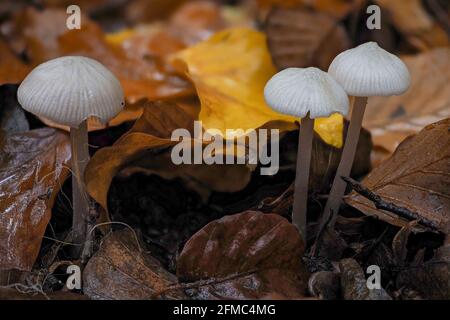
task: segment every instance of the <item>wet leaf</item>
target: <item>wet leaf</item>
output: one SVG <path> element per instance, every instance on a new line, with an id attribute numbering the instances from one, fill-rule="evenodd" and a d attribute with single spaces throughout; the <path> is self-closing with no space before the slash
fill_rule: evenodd
<path id="1" fill-rule="evenodd" d="M 416 135 L 408 138 L 401 143 L 394 154 L 372 171 L 362 182 L 364 186 L 376 193 L 384 200 L 406 208 L 433 222 L 444 230 L 450 218 L 450 167 L 450 119 L 446 119 L 426 127 Z M 408 225 L 407 221 L 387 211 L 376 209 L 373 203 L 362 196 L 353 193 L 345 200 L 348 204 L 368 215 L 373 215 L 391 224 L 402 227 Z"/>
<path id="2" fill-rule="evenodd" d="M 210 223 L 192 236 L 183 249 L 177 262 L 177 275 L 180 280 L 191 282 L 206 279 L 221 279 L 232 276 L 237 276 L 230 281 L 224 281 L 217 285 L 202 287 L 194 294 L 203 298 L 224 299 L 240 298 L 257 299 L 269 294 L 279 294 L 286 298 L 301 298 L 304 294 L 305 287 L 304 272 L 300 263 L 300 259 L 304 249 L 304 245 L 295 227 L 286 220 L 278 215 L 250 211 L 225 217 Z"/>
<path id="3" fill-rule="evenodd" d="M 201 102 L 201 109 L 199 115 L 205 129 L 217 129 L 225 133 L 227 129 L 242 129 L 246 130 L 258 128 L 271 121 L 283 120 L 277 126 L 282 130 L 295 130 L 293 123 L 299 119 L 277 113 L 268 107 L 265 102 L 263 92 L 265 84 L 276 72 L 267 48 L 265 37 L 263 33 L 246 28 L 233 28 L 215 34 L 206 41 L 175 54 L 172 59 L 174 65 L 180 72 L 185 72 L 195 85 Z M 337 147 L 342 147 L 342 133 L 343 123 L 342 116 L 335 114 L 328 118 L 316 119 L 315 130 L 325 142 Z"/>
<path id="4" fill-rule="evenodd" d="M 46 128 L 0 137 L 0 257 L 0 269 L 9 269 L 30 270 L 38 254 L 42 238 L 50 218 L 52 205 L 59 190 L 68 173 L 67 166 L 70 159 L 70 146 L 68 137 L 64 134 L 53 129 Z"/>
<path id="5" fill-rule="evenodd" d="M 274 62 L 278 69 L 284 69 L 290 67 L 318 67 L 326 71 L 334 57 L 350 47 L 350 41 L 344 28 L 333 18 L 321 13 L 313 12 L 300 9 L 284 9 L 276 8 L 272 10 L 267 19 L 265 27 L 265 31 L 267 35 L 269 48 Z M 320 28 L 316 27 L 320 24 Z"/>
<path id="6" fill-rule="evenodd" d="M 16 97 L 18 85 L 0 85 L 0 131 L 4 131 L 5 134 L 9 134 L 23 132 L 29 130 L 29 124 L 24 111 L 18 103 Z"/>
<path id="7" fill-rule="evenodd" d="M 371 131 L 374 144 L 385 149 L 389 152 L 393 152 L 400 142 L 409 135 L 417 132 L 427 125 L 450 116 L 450 92 L 448 88 L 450 69 L 450 48 L 441 48 L 414 56 L 405 57 L 404 60 L 411 74 L 412 81 L 411 86 L 407 92 L 401 96 L 383 97 L 370 97 L 363 125 Z"/>
<path id="8" fill-rule="evenodd" d="M 134 233 L 130 230 L 125 230 L 117 231 L 104 238 L 100 248 L 89 261 L 83 272 L 84 293 L 92 299 L 97 300 L 119 300 L 123 299 L 136 300 L 140 300 L 149 299 L 156 292 L 160 291 L 169 286 L 177 283 L 176 277 L 164 269 L 157 260 L 147 252 L 143 250 Z M 185 298 L 184 294 L 179 290 L 173 290 L 162 298 L 169 299 L 181 299 Z"/>

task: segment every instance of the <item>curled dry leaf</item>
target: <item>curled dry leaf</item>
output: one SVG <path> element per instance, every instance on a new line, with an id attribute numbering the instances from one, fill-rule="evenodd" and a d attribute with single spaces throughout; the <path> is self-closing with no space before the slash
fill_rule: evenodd
<path id="1" fill-rule="evenodd" d="M 83 24 L 81 30 L 67 30 L 66 25 L 67 14 L 64 10 L 54 9 L 47 9 L 43 11 L 39 11 L 29 8 L 19 14 L 14 20 L 9 29 L 8 35 L 10 40 L 23 50 L 25 49 L 33 65 L 36 65 L 50 59 L 65 55 L 82 55 L 98 60 L 111 70 L 119 79 L 124 89 L 128 103 L 134 103 L 141 99 L 146 98 L 153 100 L 164 99 L 193 94 L 191 84 L 174 74 L 170 74 L 164 65 L 159 65 L 148 60 L 129 57 L 123 49 L 109 44 L 105 39 L 105 35 L 98 25 L 85 16 L 82 17 Z"/>
<path id="2" fill-rule="evenodd" d="M 265 102 L 263 93 L 265 84 L 276 72 L 271 60 L 263 33 L 247 28 L 232 28 L 215 34 L 206 41 L 175 54 L 172 58 L 172 62 L 175 68 L 181 72 L 186 72 L 187 76 L 194 82 L 201 104 L 199 118 L 205 129 L 217 129 L 224 133 L 229 129 L 241 129 L 245 130 L 258 128 L 271 121 L 279 121 L 276 126 L 283 131 L 296 129 L 293 123 L 299 119 L 274 112 Z M 315 130 L 325 142 L 336 147 L 342 147 L 342 135 L 343 121 L 342 116 L 336 114 L 327 118 L 315 119 Z"/>
<path id="3" fill-rule="evenodd" d="M 344 28 L 333 18 L 322 13 L 313 12 L 300 9 L 288 9 L 274 8 L 268 16 L 265 26 L 269 48 L 274 62 L 278 69 L 284 69 L 290 67 L 307 67 L 314 66 L 326 71 L 336 55 L 350 47 L 350 41 Z M 316 27 L 320 24 L 320 28 Z"/>
<path id="4" fill-rule="evenodd" d="M 427 125 L 450 116 L 450 48 L 439 48 L 414 56 L 405 57 L 404 60 L 410 72 L 412 81 L 410 89 L 404 94 L 400 96 L 382 97 L 372 97 L 369 101 L 363 126 L 371 130 L 374 144 L 385 149 L 389 152 L 393 152 L 400 142 L 409 135 L 417 132 Z"/>
<path id="5" fill-rule="evenodd" d="M 448 46 L 450 43 L 446 33 L 433 19 L 426 11 L 421 0 L 398 0 L 394 1 L 386 0 L 375 0 L 376 3 L 390 15 L 391 21 L 399 31 L 403 33 L 408 41 L 414 46 L 421 50 L 425 50 L 430 48 Z"/>
<path id="6" fill-rule="evenodd" d="M 416 135 L 408 138 L 402 142 L 392 156 L 387 159 L 376 168 L 362 181 L 363 185 L 380 196 L 384 200 L 405 208 L 431 221 L 444 230 L 450 218 L 450 137 L 450 119 L 446 119 L 426 127 Z M 368 215 L 373 215 L 391 224 L 403 227 L 408 225 L 407 221 L 387 211 L 377 209 L 373 203 L 360 195 L 353 193 L 345 200 L 348 204 Z"/>
<path id="7" fill-rule="evenodd" d="M 301 266 L 301 258 L 305 246 L 295 227 L 286 220 L 278 215 L 248 211 L 237 215 L 226 216 L 207 225 L 191 237 L 183 249 L 177 262 L 177 275 L 180 281 L 192 282 L 206 279 L 217 280 L 217 284 L 198 288 L 198 292 L 193 293 L 199 297 L 214 299 L 258 299 L 270 294 L 278 294 L 289 299 L 304 297 L 306 275 Z M 223 280 L 223 279 L 234 277 L 230 280 Z"/>
<path id="8" fill-rule="evenodd" d="M 64 134 L 53 129 L 46 128 L 0 137 L 0 257 L 0 269 L 8 269 L 31 270 L 39 251 L 40 244 L 51 215 L 51 209 L 56 196 L 68 173 L 67 166 L 70 159 L 70 145 L 68 137 Z"/>
<path id="9" fill-rule="evenodd" d="M 155 292 L 161 291 L 167 287 L 176 284 L 177 280 L 175 276 L 164 269 L 156 258 L 152 257 L 149 253 L 144 251 L 135 233 L 127 229 L 114 232 L 104 238 L 100 248 L 89 261 L 83 272 L 84 293 L 92 299 L 97 300 L 150 299 Z M 182 299 L 186 296 L 179 290 L 172 290 L 162 297 L 168 299 Z"/>

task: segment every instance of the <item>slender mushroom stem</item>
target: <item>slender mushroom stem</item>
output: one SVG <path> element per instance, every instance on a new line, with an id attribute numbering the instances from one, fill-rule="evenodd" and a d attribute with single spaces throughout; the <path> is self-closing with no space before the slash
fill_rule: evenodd
<path id="1" fill-rule="evenodd" d="M 73 242 L 81 245 L 73 247 L 75 248 L 74 254 L 78 255 L 81 251 L 83 243 L 84 244 L 87 232 L 87 218 L 89 211 L 89 199 L 86 190 L 83 178 L 86 166 L 89 160 L 88 139 L 87 121 L 85 120 L 80 124 L 78 128 L 71 128 L 70 133 L 72 153 L 72 170 L 73 174 L 72 179 L 72 191 L 73 213 L 73 220 L 72 224 L 73 234 Z"/>
<path id="2" fill-rule="evenodd" d="M 292 220 L 293 224 L 297 227 L 300 232 L 302 237 L 306 242 L 306 226 L 307 206 L 308 192 L 309 176 L 311 156 L 313 135 L 314 119 L 310 119 L 309 112 L 301 121 L 299 136 L 296 170 L 294 201 L 293 205 Z"/>
<path id="3" fill-rule="evenodd" d="M 367 97 L 354 97 L 352 103 L 353 104 L 351 118 L 344 146 L 340 162 L 333 183 L 324 211 L 322 216 L 322 220 L 321 224 L 325 223 L 328 220 L 331 213 L 337 213 L 344 195 L 347 184 L 341 177 L 349 177 L 351 171 L 356 151 L 365 110 L 367 103 Z M 330 226 L 334 225 L 336 215 L 334 215 L 332 221 L 330 221 Z"/>

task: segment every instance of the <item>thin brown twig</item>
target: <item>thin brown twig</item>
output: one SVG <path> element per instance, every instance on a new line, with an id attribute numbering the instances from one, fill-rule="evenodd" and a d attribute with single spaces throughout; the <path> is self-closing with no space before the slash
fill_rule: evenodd
<path id="1" fill-rule="evenodd" d="M 373 202 L 377 209 L 385 210 L 395 214 L 403 218 L 411 221 L 416 220 L 421 224 L 434 230 L 440 230 L 439 225 L 432 221 L 419 215 L 419 214 L 410 210 L 406 208 L 384 200 L 377 194 L 361 184 L 357 181 L 351 178 L 347 177 L 341 176 L 342 179 L 350 185 L 353 190 L 362 196 Z"/>

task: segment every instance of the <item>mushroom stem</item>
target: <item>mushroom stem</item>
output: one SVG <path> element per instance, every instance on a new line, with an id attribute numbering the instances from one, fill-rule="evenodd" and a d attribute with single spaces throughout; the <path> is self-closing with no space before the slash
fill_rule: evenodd
<path id="1" fill-rule="evenodd" d="M 73 242 L 80 245 L 75 247 L 74 254 L 78 255 L 81 251 L 83 245 L 85 241 L 87 233 L 87 221 L 89 210 L 89 199 L 86 190 L 83 177 L 86 166 L 89 160 L 88 138 L 87 119 L 80 124 L 78 128 L 71 128 L 70 131 L 72 158 L 72 192 L 73 214 L 72 230 L 73 232 Z"/>
<path id="2" fill-rule="evenodd" d="M 292 221 L 299 231 L 304 240 L 306 240 L 306 224 L 307 206 L 308 194 L 309 176 L 311 157 L 313 135 L 314 119 L 310 119 L 309 113 L 301 120 L 301 124 L 299 132 L 299 138 L 297 158 L 295 184 L 294 199 L 292 217 Z"/>
<path id="3" fill-rule="evenodd" d="M 349 177 L 352 167 L 356 151 L 362 125 L 365 110 L 367 103 L 367 97 L 353 97 L 351 118 L 341 158 L 333 183 L 324 211 L 322 217 L 321 225 L 322 225 L 329 220 L 330 215 L 338 212 L 340 205 L 346 189 L 347 183 L 340 177 Z M 333 227 L 335 219 L 334 215 L 329 225 Z"/>

